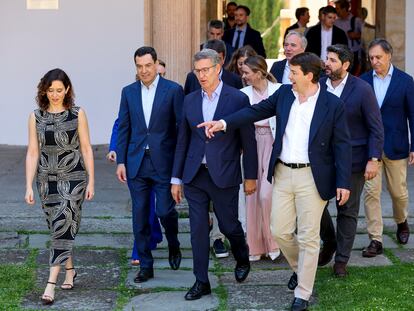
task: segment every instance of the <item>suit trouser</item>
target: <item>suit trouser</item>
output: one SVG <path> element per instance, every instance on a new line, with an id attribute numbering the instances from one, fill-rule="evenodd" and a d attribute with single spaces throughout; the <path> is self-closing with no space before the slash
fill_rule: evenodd
<path id="1" fill-rule="evenodd" d="M 338 213 L 337 214 L 337 220 L 336 239 L 335 236 L 335 229 L 333 229 L 333 223 L 327 205 L 324 210 L 321 221 L 321 228 L 320 232 L 321 238 L 324 243 L 324 247 L 327 246 L 332 245 L 332 241 L 336 241 L 336 247 L 335 262 L 347 263 L 350 257 L 356 233 L 360 202 L 361 196 L 365 181 L 364 175 L 364 171 L 356 173 L 352 173 L 351 178 L 351 183 L 350 196 L 345 205 L 341 206 L 336 204 Z"/>
<path id="2" fill-rule="evenodd" d="M 209 227 L 208 229 L 209 205 L 211 200 L 213 203 L 214 211 L 217 217 L 220 231 L 226 236 L 230 243 L 232 252 L 237 262 L 241 264 L 249 264 L 248 249 L 243 230 L 240 222 L 238 219 L 238 197 L 239 185 L 227 188 L 220 188 L 215 185 L 209 174 L 208 170 L 202 166 L 190 184 L 184 184 L 184 190 L 186 198 L 189 204 L 189 213 L 191 233 L 191 240 L 193 256 L 193 271 L 197 280 L 203 282 L 208 282 L 209 244 Z"/>
<path id="3" fill-rule="evenodd" d="M 276 165 L 274 176 L 275 176 L 273 190 L 271 220 L 271 230 L 280 248 L 293 270 L 297 273 L 298 279 L 298 285 L 295 290 L 295 297 L 308 300 L 312 293 L 317 267 L 320 244 L 320 225 L 321 217 L 327 201 L 322 200 L 316 187 L 310 167 L 298 169 L 292 169 L 280 163 Z M 297 228 L 297 235 L 294 234 Z"/>
<path id="4" fill-rule="evenodd" d="M 381 163 L 379 161 L 379 171 L 376 177 L 366 182 L 364 187 L 365 193 L 365 199 L 364 203 L 368 234 L 370 239 L 382 242 L 383 224 L 381 206 L 382 174 L 384 174 L 386 179 L 387 189 L 389 191 L 392 201 L 393 214 L 395 222 L 398 224 L 402 223 L 407 219 L 408 213 L 408 192 L 406 179 L 407 177 L 407 158 L 399 160 L 391 160 L 383 154 Z"/>
<path id="5" fill-rule="evenodd" d="M 165 230 L 165 235 L 167 239 L 169 248 L 178 248 L 180 244 L 177 237 L 178 231 L 178 214 L 175 208 L 175 203 L 172 197 L 170 180 L 160 178 L 153 166 L 151 159 L 149 155 L 145 155 L 136 177 L 128 179 L 128 186 L 130 191 L 132 202 L 132 215 L 133 229 L 141 268 L 153 268 L 153 259 L 150 247 L 151 241 L 151 228 L 149 223 L 150 205 L 150 196 L 151 188 L 155 191 L 156 203 L 155 212 Z"/>

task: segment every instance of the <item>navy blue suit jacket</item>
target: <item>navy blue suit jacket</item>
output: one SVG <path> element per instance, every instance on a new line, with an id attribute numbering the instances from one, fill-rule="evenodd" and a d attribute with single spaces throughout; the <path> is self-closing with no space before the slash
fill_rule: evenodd
<path id="1" fill-rule="evenodd" d="M 237 89 L 239 89 L 243 88 L 243 85 L 241 79 L 237 74 L 230 72 L 223 68 L 222 71 L 222 76 L 221 78 L 224 84 L 226 84 Z M 184 88 L 184 94 L 187 95 L 197 90 L 201 89 L 201 86 L 196 76 L 193 72 L 189 72 L 187 75 Z"/>
<path id="2" fill-rule="evenodd" d="M 308 29 L 310 30 L 306 33 L 306 37 L 308 42 L 305 52 L 311 52 L 321 57 L 321 24 L 318 24 Z M 338 27 L 334 25 L 332 32 L 332 45 L 337 44 L 341 44 L 348 45 L 348 39 L 347 35 L 343 30 Z"/>
<path id="3" fill-rule="evenodd" d="M 266 58 L 266 54 L 261 35 L 259 31 L 252 29 L 248 24 L 247 26 L 246 33 L 244 39 L 243 46 L 250 45 L 256 52 L 258 54 Z M 231 45 L 233 44 L 233 39 L 235 31 L 235 28 L 233 28 L 225 31 L 222 40 L 226 42 Z"/>
<path id="4" fill-rule="evenodd" d="M 336 195 L 336 188 L 341 188 L 350 189 L 351 169 L 352 165 L 351 152 L 351 144 L 350 139 L 343 102 L 339 98 L 332 94 L 321 88 L 316 105 L 310 128 L 309 138 L 308 153 L 314 180 L 319 193 L 323 200 L 328 200 Z M 240 128 L 246 124 L 271 117 L 276 115 L 276 134 L 269 166 L 268 177 L 268 182 L 272 181 L 273 173 L 282 149 L 283 138 L 289 117 L 291 107 L 295 99 L 291 85 L 282 85 L 276 92 L 267 99 L 257 104 L 242 110 L 224 119 L 227 123 L 227 131 L 232 131 L 236 128 Z"/>
<path id="5" fill-rule="evenodd" d="M 365 170 L 368 159 L 373 157 L 377 158 L 381 158 L 384 140 L 384 132 L 380 112 L 374 92 L 368 83 L 348 73 L 348 77 L 340 98 L 345 104 L 346 117 L 351 137 L 352 151 L 352 172 L 360 172 Z M 327 89 L 326 82 L 327 78 L 320 79 L 320 84 L 322 88 Z"/>
<path id="6" fill-rule="evenodd" d="M 276 78 L 277 82 L 282 83 L 283 76 L 285 67 L 287 62 L 287 59 L 283 59 L 285 60 L 278 61 L 274 63 L 273 64 L 270 70 L 270 73 Z"/>
<path id="7" fill-rule="evenodd" d="M 126 165 L 127 174 L 128 178 L 135 178 L 141 164 L 146 146 L 149 146 L 154 167 L 161 178 L 170 180 L 171 176 L 175 148 L 177 140 L 177 130 L 181 119 L 183 99 L 183 91 L 181 86 L 160 76 L 155 95 L 148 129 L 147 127 L 143 111 L 141 93 L 141 85 L 140 81 L 135 82 L 123 88 L 122 93 L 118 119 L 119 119 L 117 146 L 117 164 L 122 163 Z"/>
<path id="8" fill-rule="evenodd" d="M 242 182 L 240 163 L 241 150 L 243 152 L 244 174 L 244 179 L 257 179 L 257 172 L 258 168 L 257 159 L 257 152 L 255 136 L 255 131 L 253 123 L 246 125 L 242 129 L 231 130 L 226 133 L 217 133 L 213 138 L 208 139 L 205 134 L 204 128 L 197 128 L 197 125 L 204 122 L 202 110 L 202 100 L 201 89 L 186 96 L 184 100 L 183 113 L 183 118 L 180 127 L 174 162 L 173 176 L 182 179 L 183 183 L 190 183 L 196 175 L 200 167 L 204 155 L 206 155 L 206 159 L 210 176 L 217 187 L 224 188 L 236 186 Z M 245 107 L 249 107 L 250 105 L 248 97 L 240 91 L 225 84 L 223 84 L 217 107 L 214 116 L 213 120 L 221 119 Z"/>
<path id="9" fill-rule="evenodd" d="M 410 144 L 408 134 L 408 130 L 407 119 L 412 136 L 414 133 L 414 84 L 412 77 L 394 66 L 393 74 L 381 108 L 381 112 L 384 129 L 385 138 L 384 145 L 384 154 L 390 159 L 395 160 L 407 158 L 410 151 L 414 153 L 414 144 Z M 366 81 L 373 87 L 373 71 L 371 70 L 360 77 Z"/>

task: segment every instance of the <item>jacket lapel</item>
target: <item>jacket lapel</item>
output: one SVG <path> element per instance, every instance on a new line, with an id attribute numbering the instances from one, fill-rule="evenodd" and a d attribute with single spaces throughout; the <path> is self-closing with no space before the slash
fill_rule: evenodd
<path id="1" fill-rule="evenodd" d="M 142 97 L 141 89 L 141 85 L 140 81 L 137 81 L 134 88 L 137 95 L 132 97 L 134 99 L 136 99 L 136 101 L 132 106 L 133 109 L 135 109 L 139 119 L 139 124 L 141 124 L 146 128 L 145 116 L 144 115 Z"/>
<path id="2" fill-rule="evenodd" d="M 314 112 L 311 123 L 309 137 L 309 145 L 310 145 L 317 132 L 319 128 L 323 122 L 328 111 L 326 93 L 326 92 L 328 92 L 321 88 L 320 91 L 316 104 Z"/>
<path id="3" fill-rule="evenodd" d="M 284 98 L 283 106 L 281 108 L 281 114 L 280 118 L 281 122 L 281 135 L 280 137 L 282 138 L 285 132 L 285 131 L 289 117 L 291 108 L 295 100 L 295 98 L 292 92 L 292 88 L 289 88 L 285 97 Z M 282 95 L 282 94 L 283 93 L 279 94 Z"/>
<path id="4" fill-rule="evenodd" d="M 159 77 L 159 79 L 156 90 L 152 107 L 150 119 L 148 129 L 151 129 L 157 117 L 156 116 L 162 104 L 167 91 L 167 88 L 162 77 Z"/>
<path id="5" fill-rule="evenodd" d="M 354 77 L 350 74 L 348 74 L 348 78 L 344 88 L 340 97 L 340 99 L 346 103 L 348 98 L 351 94 L 353 90 L 355 85 L 355 81 Z"/>

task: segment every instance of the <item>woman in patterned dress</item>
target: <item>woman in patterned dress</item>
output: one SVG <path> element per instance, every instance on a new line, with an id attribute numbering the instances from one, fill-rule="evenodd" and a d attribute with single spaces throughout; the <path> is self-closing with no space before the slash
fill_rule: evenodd
<path id="1" fill-rule="evenodd" d="M 38 84 L 38 92 L 36 98 L 39 108 L 32 113 L 29 118 L 29 141 L 26 159 L 26 190 L 25 201 L 32 206 L 35 202 L 32 184 L 35 176 L 41 203 L 51 234 L 50 259 L 50 272 L 47 285 L 41 299 L 44 304 L 52 304 L 54 300 L 54 291 L 61 264 L 65 264 L 66 274 L 61 289 L 66 290 L 73 289 L 76 273 L 74 269 L 72 249 L 74 240 L 79 228 L 81 217 L 81 208 L 84 199 L 91 200 L 94 195 L 94 173 L 93 152 L 90 144 L 88 124 L 85 113 L 81 108 L 74 106 L 74 95 L 72 85 L 66 73 L 60 69 L 53 69 L 45 74 Z"/>

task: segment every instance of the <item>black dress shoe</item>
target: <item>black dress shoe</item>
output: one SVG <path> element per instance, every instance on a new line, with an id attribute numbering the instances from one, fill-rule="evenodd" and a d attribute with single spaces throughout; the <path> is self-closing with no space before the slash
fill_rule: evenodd
<path id="1" fill-rule="evenodd" d="M 294 271 L 293 273 L 289 280 L 287 285 L 290 290 L 294 290 L 297 286 L 298 284 L 297 275 Z"/>
<path id="2" fill-rule="evenodd" d="M 407 244 L 407 241 L 408 243 L 410 233 L 408 223 L 406 219 L 403 223 L 397 224 L 397 230 L 396 235 L 397 239 L 400 244 Z"/>
<path id="3" fill-rule="evenodd" d="M 362 256 L 365 257 L 371 258 L 383 253 L 383 247 L 381 242 L 375 240 L 371 240 L 371 241 L 368 247 L 364 248 L 362 252 Z"/>
<path id="4" fill-rule="evenodd" d="M 307 310 L 309 303 L 308 301 L 300 298 L 295 297 L 292 304 L 291 309 L 293 311 L 298 311 Z"/>
<path id="5" fill-rule="evenodd" d="M 140 283 L 145 282 L 154 277 L 154 274 L 153 269 L 149 268 L 141 268 L 134 279 L 135 284 L 136 283 Z"/>
<path id="6" fill-rule="evenodd" d="M 173 248 L 169 249 L 169 262 L 171 269 L 175 270 L 179 269 L 182 257 L 182 256 L 181 252 L 179 248 Z"/>
<path id="7" fill-rule="evenodd" d="M 205 283 L 198 281 L 196 281 L 189 291 L 186 293 L 185 298 L 187 300 L 195 300 L 199 299 L 204 295 L 212 294 L 211 293 L 211 288 L 209 283 Z"/>
<path id="8" fill-rule="evenodd" d="M 235 278 L 237 282 L 243 282 L 247 277 L 250 271 L 250 263 L 245 264 L 241 264 L 237 263 L 234 271 L 235 275 Z"/>
<path id="9" fill-rule="evenodd" d="M 328 264 L 331 261 L 336 250 L 336 246 L 324 245 L 321 250 L 319 254 L 318 262 L 318 266 L 324 266 Z"/>

